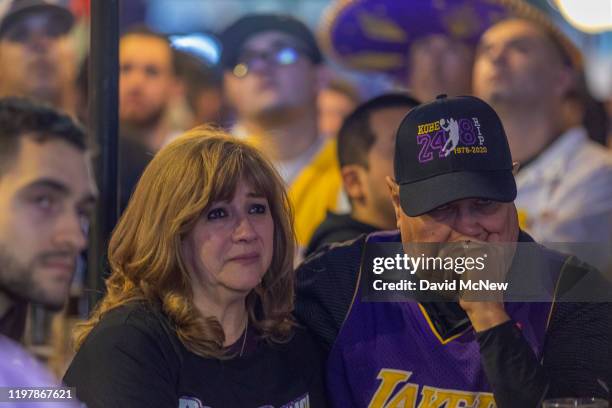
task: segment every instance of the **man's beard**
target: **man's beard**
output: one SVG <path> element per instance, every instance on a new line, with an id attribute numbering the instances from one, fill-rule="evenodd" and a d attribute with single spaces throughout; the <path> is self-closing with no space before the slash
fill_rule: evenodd
<path id="1" fill-rule="evenodd" d="M 163 105 L 150 114 L 144 117 L 131 117 L 122 119 L 120 124 L 122 133 L 134 133 L 139 134 L 143 132 L 149 132 L 154 130 L 158 125 L 161 121 L 164 116 L 166 109 Z"/>
<path id="2" fill-rule="evenodd" d="M 52 253 L 40 254 L 33 258 L 28 264 L 24 264 L 18 261 L 9 251 L 6 246 L 0 243 L 0 288 L 8 292 L 12 295 L 26 301 L 43 305 L 47 309 L 51 311 L 57 311 L 62 309 L 66 301 L 65 298 L 60 301 L 56 301 L 48 298 L 44 291 L 34 278 L 34 272 L 37 265 L 43 264 L 46 258 L 60 254 L 58 253 Z"/>

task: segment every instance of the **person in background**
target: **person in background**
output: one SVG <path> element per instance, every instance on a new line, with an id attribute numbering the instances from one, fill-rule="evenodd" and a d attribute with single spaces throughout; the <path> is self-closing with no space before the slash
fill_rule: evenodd
<path id="1" fill-rule="evenodd" d="M 224 91 L 231 107 L 236 111 L 237 123 L 232 132 L 237 136 L 247 140 L 262 151 L 274 164 L 288 187 L 288 193 L 294 207 L 296 232 L 299 246 L 305 248 L 316 227 L 324 218 L 327 210 L 337 210 L 341 204 L 341 181 L 337 161 L 335 143 L 321 136 L 317 116 L 317 96 L 322 73 L 321 68 L 322 56 L 312 33 L 301 21 L 289 16 L 270 14 L 253 14 L 242 17 L 225 29 L 220 36 L 223 47 L 221 58 L 224 81 Z"/>
<path id="2" fill-rule="evenodd" d="M 474 58 L 474 47 L 467 42 L 446 33 L 437 33 L 423 36 L 412 43 L 408 51 L 408 66 L 406 84 L 411 93 L 418 99 L 425 101 L 431 100 L 440 94 L 446 94 L 454 96 L 469 94 L 471 89 L 471 76 Z"/>
<path id="3" fill-rule="evenodd" d="M 321 27 L 321 43 L 327 54 L 344 68 L 387 75 L 400 86 L 408 89 L 416 99 L 424 101 L 431 100 L 441 93 L 453 96 L 470 94 L 475 47 L 481 34 L 495 22 L 502 18 L 521 13 L 529 13 L 533 7 L 521 0 L 475 0 L 429 1 L 362 0 L 358 1 L 338 1 L 331 5 Z"/>
<path id="4" fill-rule="evenodd" d="M 28 304 L 35 303 L 55 311 L 61 310 L 67 300 L 78 256 L 86 248 L 88 223 L 95 201 L 96 191 L 90 169 L 90 160 L 86 145 L 85 132 L 66 115 L 27 99 L 11 97 L 0 99 L 0 386 L 23 387 L 58 385 L 57 381 L 18 345 L 23 335 Z"/>
<path id="5" fill-rule="evenodd" d="M 604 146 L 607 144 L 607 130 L 610 126 L 610 121 L 607 114 L 604 103 L 596 99 L 589 91 L 584 73 L 580 73 L 573 87 L 566 92 L 562 106 L 561 119 L 567 122 L 563 128 L 567 130 L 577 127 L 584 127 L 587 134 L 590 139 Z"/>
<path id="6" fill-rule="evenodd" d="M 77 353 L 64 378 L 66 384 L 76 388 L 77 396 L 90 407 L 154 407 L 325 406 L 322 365 L 315 343 L 304 329 L 296 326 L 292 316 L 294 285 L 293 263 L 295 246 L 290 205 L 281 179 L 270 163 L 252 146 L 217 130 L 203 127 L 188 132 L 160 150 L 143 173 L 128 206 L 111 237 L 108 254 L 111 274 L 106 283 L 107 293 L 91 316 L 76 332 Z"/>
<path id="7" fill-rule="evenodd" d="M 211 124 L 222 125 L 226 122 L 222 88 L 222 82 L 221 75 L 217 68 L 208 65 L 201 59 L 193 55 L 186 51 L 175 50 L 174 50 L 177 61 L 177 76 L 182 85 L 187 105 L 192 115 L 190 127 L 206 124 Z"/>
<path id="8" fill-rule="evenodd" d="M 544 242 L 591 242 L 612 243 L 612 157 L 609 151 L 589 139 L 584 128 L 580 126 L 565 129 L 562 114 L 568 92 L 575 88 L 577 72 L 580 68 L 580 54 L 567 39 L 546 20 L 522 19 L 508 19 L 495 24 L 481 37 L 474 69 L 474 93 L 491 104 L 499 114 L 506 128 L 513 159 L 521 164 L 516 178 L 518 193 L 516 202 L 522 227 L 537 240 Z M 603 267 L 610 261 L 609 254 L 599 247 L 593 254 L 580 254 L 596 266 Z M 569 247 L 570 253 L 577 248 Z"/>
<path id="9" fill-rule="evenodd" d="M 166 143 L 177 134 L 169 125 L 167 121 L 168 108 L 180 93 L 180 87 L 176 75 L 176 66 L 172 48 L 167 37 L 143 26 L 137 26 L 129 29 L 121 35 L 119 47 L 119 115 L 121 136 L 132 138 L 145 145 L 149 152 L 155 153 Z"/>
<path id="10" fill-rule="evenodd" d="M 76 95 L 75 84 L 78 68 L 76 45 L 71 32 L 74 25 L 74 17 L 68 9 L 52 2 L 41 0 L 13 0 L 0 22 L 0 97 L 17 96 L 32 98 L 49 104 L 57 109 L 63 110 L 71 114 L 76 114 Z"/>
<path id="11" fill-rule="evenodd" d="M 318 106 L 319 128 L 322 135 L 327 138 L 334 138 L 336 137 L 344 119 L 353 111 L 360 102 L 360 96 L 358 90 L 349 82 L 338 79 L 331 79 L 319 92 L 317 102 Z"/>
<path id="12" fill-rule="evenodd" d="M 127 207 L 127 203 L 140 176 L 151 159 L 154 153 L 140 140 L 128 134 L 124 135 L 120 134 L 118 141 L 118 190 L 119 208 L 120 214 Z M 82 64 L 77 77 L 77 91 L 79 103 L 79 108 L 77 112 L 78 118 L 88 127 L 92 125 L 89 120 L 88 101 L 90 89 L 89 86 L 89 56 L 86 56 Z"/>
<path id="13" fill-rule="evenodd" d="M 396 131 L 401 121 L 409 110 L 420 104 L 418 101 L 407 94 L 397 93 L 390 93 L 381 95 L 363 103 L 345 119 L 338 134 L 338 155 L 344 188 L 351 204 L 351 212 L 347 214 L 337 214 L 329 211 L 324 221 L 315 231 L 305 254 L 308 255 L 327 243 L 346 241 L 355 238 L 361 234 L 382 230 L 396 229 L 395 214 L 384 179 L 393 174 L 393 157 Z"/>

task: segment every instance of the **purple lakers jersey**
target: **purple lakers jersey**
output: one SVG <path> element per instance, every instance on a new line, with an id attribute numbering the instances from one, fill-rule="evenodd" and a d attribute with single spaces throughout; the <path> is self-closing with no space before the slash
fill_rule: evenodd
<path id="1" fill-rule="evenodd" d="M 327 386 L 334 407 L 359 407 L 386 408 L 406 407 L 457 408 L 462 407 L 485 408 L 495 407 L 494 398 L 482 367 L 479 347 L 472 326 L 450 338 L 444 338 L 437 332 L 426 311 L 418 302 L 393 302 L 361 302 L 358 291 L 349 312 L 329 355 Z M 508 303 L 505 310 L 521 329 L 525 338 L 539 360 L 542 355 L 545 332 L 551 307 L 551 303 Z"/>

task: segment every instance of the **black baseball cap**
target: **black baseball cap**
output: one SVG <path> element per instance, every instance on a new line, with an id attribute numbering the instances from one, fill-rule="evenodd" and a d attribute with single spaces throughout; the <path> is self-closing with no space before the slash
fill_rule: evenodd
<path id="1" fill-rule="evenodd" d="M 322 62 L 323 58 L 314 35 L 311 31 L 303 22 L 289 15 L 271 14 L 250 14 L 240 18 L 224 30 L 220 35 L 220 39 L 222 46 L 222 50 L 220 64 L 223 69 L 232 69 L 236 64 L 244 43 L 255 34 L 266 31 L 279 31 L 287 34 L 300 40 L 306 48 L 305 51 L 313 63 L 318 64 Z"/>
<path id="2" fill-rule="evenodd" d="M 400 190 L 400 201 L 403 211 L 410 216 L 419 216 L 452 201 L 468 198 L 480 198 L 503 202 L 511 202 L 516 198 L 517 190 L 512 170 L 513 166 L 507 138 L 501 121 L 495 111 L 486 103 L 480 99 L 472 96 L 463 96 L 448 98 L 444 95 L 440 95 L 432 102 L 413 108 L 402 121 L 397 132 L 394 163 L 395 178 Z"/>
<path id="3" fill-rule="evenodd" d="M 10 25 L 29 14 L 39 12 L 51 12 L 58 27 L 62 33 L 66 33 L 70 31 L 74 23 L 75 18 L 71 11 L 65 7 L 61 6 L 57 2 L 49 0 L 13 0 L 3 17 L 0 23 L 0 37 L 3 37 Z"/>

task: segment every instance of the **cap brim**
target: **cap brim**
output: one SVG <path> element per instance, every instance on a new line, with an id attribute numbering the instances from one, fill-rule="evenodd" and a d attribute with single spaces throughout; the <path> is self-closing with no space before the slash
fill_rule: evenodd
<path id="1" fill-rule="evenodd" d="M 40 4 L 20 9 L 6 16 L 0 23 L 0 37 L 4 35 L 9 26 L 16 21 L 31 13 L 46 11 L 52 13 L 58 24 L 60 24 L 65 33 L 68 33 L 72 28 L 75 22 L 75 18 L 71 11 L 64 7 L 52 4 Z"/>
<path id="2" fill-rule="evenodd" d="M 449 173 L 436 176 L 423 180 L 411 183 L 400 185 L 400 201 L 403 211 L 409 216 L 419 216 L 447 203 L 466 198 L 480 198 L 503 202 L 512 202 L 516 197 L 517 193 L 515 180 L 511 170 L 502 170 L 500 171 L 474 172 L 465 171 Z"/>

